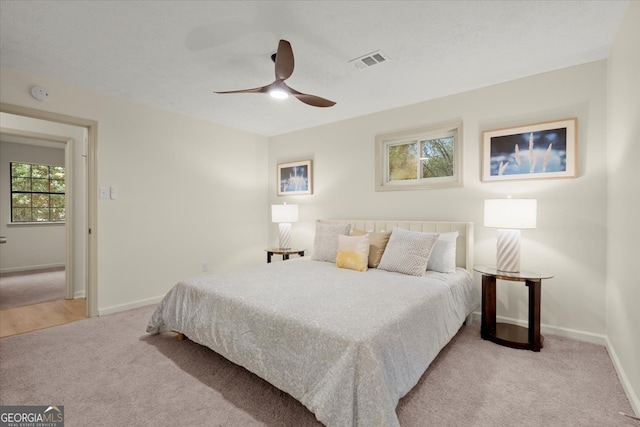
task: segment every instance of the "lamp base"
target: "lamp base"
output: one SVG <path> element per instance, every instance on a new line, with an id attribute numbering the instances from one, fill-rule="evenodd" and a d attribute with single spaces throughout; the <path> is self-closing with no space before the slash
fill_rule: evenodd
<path id="1" fill-rule="evenodd" d="M 520 272 L 520 239 L 521 233 L 519 229 L 498 229 L 497 234 L 497 262 L 496 267 L 499 271 L 515 273 Z"/>
<path id="2" fill-rule="evenodd" d="M 291 223 L 279 223 L 279 249 L 291 249 L 290 243 L 291 235 Z"/>

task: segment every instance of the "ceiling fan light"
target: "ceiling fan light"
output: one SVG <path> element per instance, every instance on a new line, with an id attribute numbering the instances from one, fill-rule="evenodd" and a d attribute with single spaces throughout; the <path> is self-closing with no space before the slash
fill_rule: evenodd
<path id="1" fill-rule="evenodd" d="M 288 92 L 281 88 L 271 88 L 268 93 L 272 97 L 278 99 L 284 99 L 288 98 L 289 94 Z"/>

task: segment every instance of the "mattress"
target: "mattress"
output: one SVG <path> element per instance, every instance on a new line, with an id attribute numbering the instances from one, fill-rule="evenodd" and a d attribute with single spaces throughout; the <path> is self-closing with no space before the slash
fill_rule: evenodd
<path id="1" fill-rule="evenodd" d="M 301 402 L 326 426 L 399 426 L 395 410 L 398 402 L 418 381 L 436 355 L 458 331 L 465 319 L 478 305 L 478 292 L 468 271 L 459 267 L 455 273 L 444 274 L 428 271 L 425 276 L 419 277 L 373 269 L 363 272 L 337 268 L 334 263 L 310 260 L 306 257 L 264 265 L 243 271 L 197 277 L 177 283 L 162 300 L 149 321 L 147 332 L 155 334 L 165 331 L 179 331 L 193 341 L 206 346 L 233 362 L 244 367 Z"/>

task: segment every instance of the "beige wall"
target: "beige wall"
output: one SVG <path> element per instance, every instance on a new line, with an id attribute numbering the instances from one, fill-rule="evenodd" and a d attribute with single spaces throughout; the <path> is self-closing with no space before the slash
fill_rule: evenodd
<path id="1" fill-rule="evenodd" d="M 607 333 L 613 358 L 618 360 L 624 371 L 620 376 L 632 401 L 636 414 L 640 416 L 640 279 L 634 267 L 638 259 L 637 244 L 640 240 L 640 169 L 638 165 L 640 154 L 640 51 L 637 44 L 640 39 L 640 3 L 632 2 L 626 14 L 609 59 L 608 185 L 607 294 Z"/>
<path id="2" fill-rule="evenodd" d="M 148 107 L 62 84 L 52 80 L 3 68 L 0 74 L 0 101 L 7 103 L 98 121 L 97 154 L 98 186 L 117 187 L 117 200 L 99 199 L 97 205 L 98 229 L 98 307 L 101 314 L 156 301 L 181 278 L 202 274 L 202 262 L 208 262 L 210 271 L 221 271 L 264 262 L 264 250 L 267 234 L 264 224 L 267 216 L 266 138 L 165 111 Z M 33 99 L 29 92 L 32 85 L 46 86 L 51 96 L 45 103 Z"/>
<path id="3" fill-rule="evenodd" d="M 527 78 L 456 95 L 275 137 L 269 138 L 270 203 L 295 202 L 299 204 L 300 222 L 293 224 L 293 239 L 296 246 L 312 249 L 314 221 L 319 218 L 356 218 L 458 220 L 473 221 L 475 225 L 475 260 L 477 264 L 495 264 L 496 231 L 483 227 L 483 199 L 510 195 L 517 197 L 537 198 L 538 202 L 538 228 L 524 231 L 521 257 L 523 269 L 551 273 L 556 277 L 542 283 L 542 315 L 543 331 L 604 343 L 605 323 L 606 218 L 606 61 L 600 61 Z M 374 192 L 374 138 L 378 134 L 447 122 L 458 118 L 463 120 L 464 156 L 464 187 L 451 189 L 389 192 Z M 577 116 L 579 125 L 578 162 L 579 177 L 573 179 L 481 183 L 481 134 L 484 130 Z M 275 171 L 277 163 L 309 158 L 314 160 L 314 192 L 312 196 L 276 197 Z M 527 322 L 527 287 L 505 282 L 499 288 L 498 314 L 514 321 Z M 269 225 L 270 241 L 276 243 L 277 226 Z"/>

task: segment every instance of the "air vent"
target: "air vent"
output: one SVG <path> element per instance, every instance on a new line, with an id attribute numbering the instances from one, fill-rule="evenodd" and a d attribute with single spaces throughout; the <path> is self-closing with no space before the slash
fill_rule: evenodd
<path id="1" fill-rule="evenodd" d="M 372 66 L 386 61 L 390 58 L 381 51 L 375 51 L 361 57 L 348 61 L 353 64 L 357 68 L 362 69 L 367 68 Z"/>

